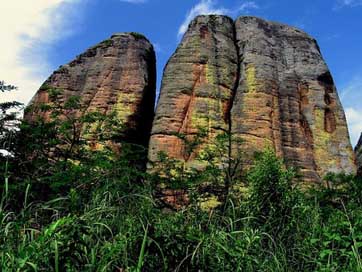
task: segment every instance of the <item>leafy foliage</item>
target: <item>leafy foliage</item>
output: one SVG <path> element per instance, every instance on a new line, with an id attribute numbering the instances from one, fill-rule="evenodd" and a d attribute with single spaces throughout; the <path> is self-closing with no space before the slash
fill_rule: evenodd
<path id="1" fill-rule="evenodd" d="M 181 161 L 173 160 L 162 154 L 154 174 L 146 173 L 144 167 L 147 152 L 144 147 L 122 141 L 122 126 L 113 115 L 106 116 L 96 113 L 77 115 L 82 109 L 79 97 L 71 97 L 62 104 L 57 103 L 61 91 L 49 89 L 54 98 L 54 103 L 43 105 L 41 110 L 50 114 L 49 120 L 39 119 L 29 123 L 23 121 L 12 148 L 14 158 L 7 158 L 7 168 L 1 170 L 5 183 L 1 185 L 0 218 L 0 265 L 2 271 L 362 271 L 361 255 L 362 235 L 361 180 L 353 176 L 329 174 L 326 178 L 326 184 L 304 193 L 296 186 L 296 176 L 293 169 L 287 169 L 271 150 L 266 150 L 257 156 L 252 167 L 247 171 L 242 169 L 240 160 L 242 153 L 230 153 L 233 140 L 232 135 L 225 133 L 217 137 L 212 148 L 206 148 L 199 158 L 205 168 L 201 170 L 185 168 Z M 176 210 L 170 210 L 161 205 L 157 193 L 161 185 L 188 192 L 192 200 L 189 204 Z M 203 209 L 199 202 L 204 193 L 205 183 L 221 187 L 222 201 L 228 204 L 209 209 Z M 233 188 L 240 185 L 245 187 L 243 194 L 236 194 Z M 203 142 L 200 136 L 198 143 L 190 142 L 190 148 L 195 148 Z"/>
<path id="2" fill-rule="evenodd" d="M 17 87 L 12 85 L 7 85 L 4 81 L 0 81 L 0 90 L 1 92 L 14 90 L 18 88 Z"/>
<path id="3" fill-rule="evenodd" d="M 7 150 L 11 148 L 13 141 L 13 133 L 17 126 L 19 122 L 19 112 L 22 108 L 22 103 L 15 101 L 8 102 L 4 102 L 0 103 L 0 144 L 1 148 L 0 149 Z M 4 81 L 0 81 L 0 91 L 2 92 L 15 90 L 18 88 L 12 85 L 7 85 Z"/>

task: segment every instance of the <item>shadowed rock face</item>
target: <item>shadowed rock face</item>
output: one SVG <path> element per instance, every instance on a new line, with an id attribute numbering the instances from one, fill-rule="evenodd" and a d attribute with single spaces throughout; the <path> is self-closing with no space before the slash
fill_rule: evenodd
<path id="1" fill-rule="evenodd" d="M 360 137 L 360 138 L 356 147 L 355 146 L 355 151 L 357 167 L 357 174 L 360 176 L 362 176 L 362 133 Z"/>
<path id="2" fill-rule="evenodd" d="M 42 103 L 50 103 L 48 91 L 52 87 L 63 91 L 60 100 L 64 101 L 71 96 L 80 96 L 82 106 L 86 112 L 98 111 L 104 114 L 108 114 L 114 111 L 121 122 L 125 124 L 127 130 L 125 134 L 126 140 L 147 146 L 154 113 L 156 72 L 155 63 L 155 54 L 152 46 L 148 40 L 139 34 L 131 33 L 121 33 L 114 35 L 110 38 L 89 49 L 68 64 L 62 66 L 49 77 L 33 98 L 25 114 L 24 118 L 30 121 L 34 120 L 39 116 L 47 118 L 48 113 L 40 112 L 38 106 Z"/>
<path id="3" fill-rule="evenodd" d="M 226 16 L 198 16 L 191 23 L 181 43 L 165 68 L 162 85 L 151 136 L 149 151 L 149 159 L 156 162 L 158 152 L 163 151 L 170 156 L 194 165 L 195 153 L 200 152 L 201 146 L 193 153 L 189 154 L 183 141 L 176 135 L 180 133 L 190 138 L 196 133 L 198 125 L 208 129 L 207 141 L 212 141 L 217 133 L 223 130 L 227 130 L 243 139 L 242 149 L 245 153 L 245 165 L 249 164 L 255 151 L 259 151 L 268 146 L 273 148 L 279 156 L 285 159 L 286 165 L 300 168 L 305 181 L 311 180 L 318 181 L 325 173 L 339 171 L 354 172 L 355 168 L 352 148 L 350 144 L 345 117 L 332 77 L 321 55 L 316 41 L 305 33 L 294 28 L 253 17 L 240 17 L 234 22 Z"/>

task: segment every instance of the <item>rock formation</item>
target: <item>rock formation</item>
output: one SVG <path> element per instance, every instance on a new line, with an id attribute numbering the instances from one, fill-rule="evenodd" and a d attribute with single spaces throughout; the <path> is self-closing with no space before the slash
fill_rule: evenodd
<path id="1" fill-rule="evenodd" d="M 47 118 L 47 113 L 39 111 L 39 106 L 43 103 L 48 103 L 50 99 L 48 90 L 54 88 L 63 91 L 59 100 L 64 101 L 71 96 L 80 96 L 84 112 L 98 111 L 105 115 L 114 111 L 118 118 L 126 127 L 126 140 L 147 146 L 154 113 L 156 72 L 155 63 L 155 55 L 153 47 L 147 39 L 138 33 L 121 33 L 114 35 L 110 38 L 89 49 L 68 64 L 62 66 L 49 77 L 31 101 L 25 114 L 24 118 L 31 121 L 40 116 Z"/>
<path id="2" fill-rule="evenodd" d="M 330 73 L 322 57 L 316 41 L 305 33 L 288 26 L 251 17 L 240 17 L 235 24 L 239 54 L 243 59 L 240 71 L 240 79 L 232 110 L 232 132 L 243 135 L 247 148 L 254 150 L 266 145 L 273 146 L 278 154 L 283 157 L 287 165 L 298 167 L 305 178 L 315 180 L 329 172 L 345 171 L 354 172 L 353 154 L 349 139 L 345 115 Z"/>
<path id="3" fill-rule="evenodd" d="M 362 133 L 360 137 L 360 138 L 356 147 L 355 146 L 355 151 L 357 167 L 357 174 L 360 176 L 362 176 Z"/>
<path id="4" fill-rule="evenodd" d="M 165 69 L 149 147 L 149 159 L 153 162 L 157 161 L 157 154 L 161 151 L 190 165 L 196 165 L 195 154 L 200 152 L 201 147 L 190 153 L 185 145 L 185 139 L 194 137 L 199 127 L 207 128 L 208 133 L 206 141 L 210 143 L 214 139 L 216 134 L 226 130 L 243 139 L 242 149 L 245 153 L 245 164 L 251 161 L 254 151 L 259 151 L 268 146 L 274 148 L 277 154 L 286 160 L 287 165 L 299 168 L 305 180 L 318 181 L 326 173 L 339 171 L 354 172 L 355 168 L 352 148 L 349 139 L 345 117 L 332 77 L 322 57 L 316 41 L 305 33 L 295 28 L 253 17 L 240 17 L 234 23 L 229 17 L 213 15 L 209 16 L 199 16 L 192 21 L 178 48 L 169 61 Z"/>
<path id="5" fill-rule="evenodd" d="M 67 65 L 62 66 L 50 76 L 34 97 L 25 115 L 30 122 L 40 116 L 48 118 L 47 113 L 40 110 L 40 104 L 49 102 L 49 88 L 62 89 L 61 103 L 73 95 L 80 96 L 85 112 L 96 111 L 106 114 L 114 111 L 127 128 L 125 140 L 147 146 L 149 138 L 149 161 L 158 162 L 158 154 L 162 152 L 185 163 L 187 167 L 203 167 L 196 156 L 206 149 L 212 147 L 217 135 L 226 132 L 243 141 L 233 144 L 225 157 L 242 149 L 244 166 L 249 166 L 255 152 L 270 146 L 289 165 L 299 169 L 305 181 L 317 181 L 328 172 L 355 172 L 353 149 L 350 144 L 344 112 L 331 75 L 315 40 L 305 33 L 295 28 L 253 17 L 239 17 L 235 22 L 227 16 L 197 16 L 190 24 L 179 46 L 165 67 L 159 99 L 154 120 L 155 78 L 155 56 L 151 43 L 141 35 L 134 33 L 115 34 L 109 39 L 89 49 Z M 200 142 L 191 149 L 189 144 L 199 137 L 200 130 L 205 134 Z M 361 158 L 359 148 L 356 155 Z"/>
<path id="6" fill-rule="evenodd" d="M 165 151 L 169 156 L 195 164 L 194 152 L 188 152 L 185 142 L 180 135 L 184 135 L 190 139 L 197 134 L 200 128 L 208 129 L 207 138 L 212 139 L 218 131 L 228 130 L 230 125 L 229 114 L 237 77 L 237 52 L 234 42 L 234 31 L 233 22 L 230 18 L 223 16 L 200 16 L 192 22 L 180 45 L 169 61 L 164 71 L 161 90 L 156 112 L 149 149 L 149 159 L 156 162 L 159 151 Z"/>

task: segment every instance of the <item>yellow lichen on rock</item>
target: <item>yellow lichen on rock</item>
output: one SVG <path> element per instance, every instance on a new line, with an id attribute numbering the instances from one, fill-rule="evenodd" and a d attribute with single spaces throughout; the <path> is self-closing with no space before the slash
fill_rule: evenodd
<path id="1" fill-rule="evenodd" d="M 326 169 L 333 168 L 337 163 L 333 157 L 330 151 L 329 147 L 332 143 L 334 133 L 330 133 L 325 130 L 325 110 L 317 107 L 314 111 L 315 124 L 314 133 L 314 146 L 315 160 L 319 166 L 317 170 L 319 174 L 323 174 L 321 167 L 325 170 Z"/>
<path id="2" fill-rule="evenodd" d="M 135 94 L 134 93 L 124 92 L 121 91 L 117 96 L 117 101 L 115 105 L 114 104 L 114 109 L 117 115 L 117 117 L 120 121 L 124 121 L 127 120 L 128 116 L 132 114 L 134 112 L 133 107 L 133 105 L 137 102 L 137 98 Z"/>
<path id="3" fill-rule="evenodd" d="M 247 91 L 251 93 L 255 93 L 257 90 L 257 84 L 256 73 L 256 69 L 254 65 L 248 64 L 245 69 L 246 81 Z"/>

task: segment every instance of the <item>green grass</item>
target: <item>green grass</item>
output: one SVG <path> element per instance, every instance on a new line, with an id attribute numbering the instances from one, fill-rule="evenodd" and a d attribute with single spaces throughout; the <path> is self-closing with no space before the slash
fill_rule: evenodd
<path id="1" fill-rule="evenodd" d="M 0 210 L 0 264 L 3 271 L 113 271 L 120 269 L 127 271 L 282 271 L 361 271 L 362 213 L 360 206 L 353 195 L 344 189 L 327 192 L 322 188 L 306 194 L 290 187 L 292 173 L 282 169 L 282 165 L 270 152 L 262 156 L 248 175 L 250 194 L 243 199 L 230 199 L 226 209 L 202 211 L 196 201 L 178 211 L 165 211 L 153 196 L 153 186 L 146 179 L 137 181 L 139 177 L 133 176 L 134 180 L 123 180 L 119 177 L 130 174 L 129 166 L 120 170 L 118 176 L 104 175 L 110 166 L 99 166 L 101 174 L 98 185 L 83 192 L 79 187 L 72 188 L 69 193 L 47 201 L 36 201 L 36 194 L 28 184 L 25 188 L 20 209 L 11 208 L 11 200 L 20 194 L 12 189 L 3 195 Z M 274 188 L 279 196 L 273 199 L 267 191 Z"/>
<path id="2" fill-rule="evenodd" d="M 223 160 L 231 147 L 232 135 L 218 136 L 214 150 L 206 150 L 202 159 L 206 167 L 203 171 L 186 169 L 182 162 L 168 158 L 165 154 L 161 155 L 153 174 L 144 173 L 147 149 L 120 141 L 122 124 L 112 117 L 93 113 L 78 118 L 70 115 L 64 120 L 63 111 L 79 110 L 78 98 L 74 97 L 61 104 L 50 105 L 53 120 L 49 122 L 38 121 L 32 124 L 22 123 L 19 130 L 14 137 L 3 138 L 7 147 L 14 153 L 13 157 L 0 157 L 0 267 L 0 271 L 362 271 L 361 251 L 362 243 L 362 179 L 342 174 L 326 176 L 326 186 L 315 187 L 309 191 L 300 191 L 296 185 L 297 175 L 293 169 L 287 169 L 271 150 L 267 150 L 255 157 L 254 164 L 247 173 L 240 168 L 237 175 L 231 175 L 230 168 L 239 165 L 239 158 L 228 158 L 229 168 L 221 169 L 216 162 Z M 169 189 L 185 191 L 190 202 L 177 209 L 162 198 L 162 190 L 165 186 Z M 203 209 L 200 200 L 206 197 L 212 197 L 222 204 L 212 209 Z M 105 147 L 100 150 L 90 150 L 88 139 L 93 139 Z M 121 143 L 119 153 L 107 147 L 109 141 Z M 59 100 L 60 90 L 50 92 L 55 102 Z M 189 144 L 191 150 L 203 140 L 197 139 Z M 236 192 L 234 188 L 242 186 L 246 189 L 242 193 Z M 101 129 L 89 129 L 100 123 Z M 81 134 L 77 128 L 84 129 Z"/>

